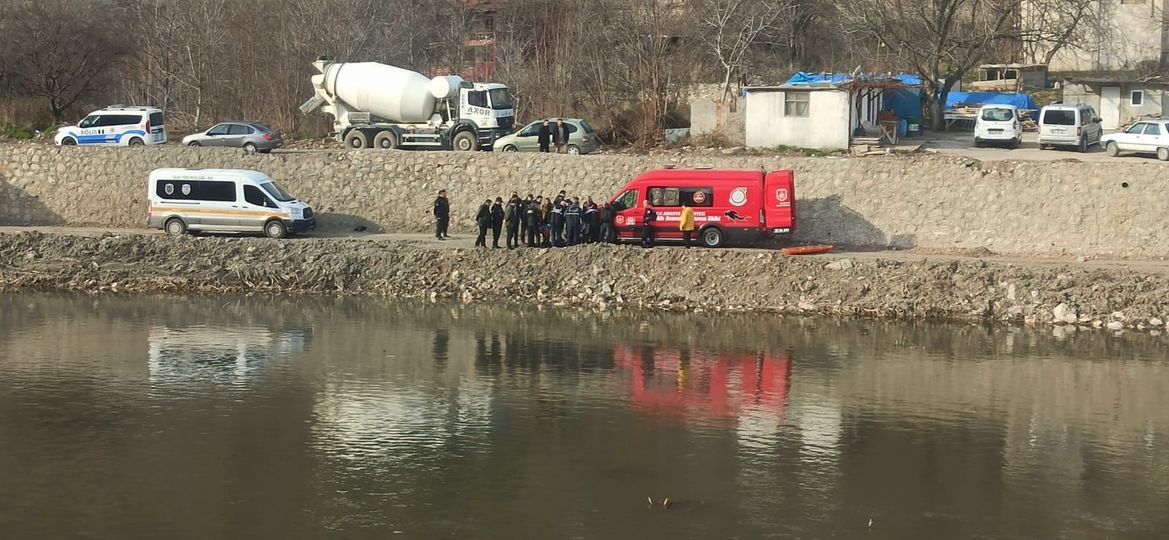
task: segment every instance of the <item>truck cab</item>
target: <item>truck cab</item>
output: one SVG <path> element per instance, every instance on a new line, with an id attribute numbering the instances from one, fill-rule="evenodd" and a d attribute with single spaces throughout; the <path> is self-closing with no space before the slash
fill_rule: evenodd
<path id="1" fill-rule="evenodd" d="M 506 85 L 495 83 L 464 83 L 471 88 L 460 88 L 458 119 L 470 121 L 478 127 L 479 146 L 490 146 L 501 137 L 511 133 L 514 127 L 514 109 L 511 94 Z"/>

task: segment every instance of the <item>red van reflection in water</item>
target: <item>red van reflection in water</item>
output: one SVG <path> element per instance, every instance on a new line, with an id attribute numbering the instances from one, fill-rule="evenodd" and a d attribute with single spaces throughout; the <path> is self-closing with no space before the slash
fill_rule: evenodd
<path id="1" fill-rule="evenodd" d="M 617 366 L 630 374 L 630 399 L 635 408 L 659 414 L 677 415 L 689 418 L 716 418 L 733 417 L 743 408 L 771 411 L 782 417 L 789 388 L 790 357 L 781 353 L 721 353 L 618 345 L 614 352 L 614 360 Z"/>

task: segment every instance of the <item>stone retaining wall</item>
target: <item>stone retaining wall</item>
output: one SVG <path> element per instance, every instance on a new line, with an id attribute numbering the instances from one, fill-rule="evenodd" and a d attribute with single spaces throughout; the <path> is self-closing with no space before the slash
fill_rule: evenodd
<path id="1" fill-rule="evenodd" d="M 682 165 L 796 170 L 798 226 L 797 240 L 872 247 L 985 248 L 1001 253 L 1055 253 L 1157 257 L 1169 255 L 1169 197 L 1163 192 L 1169 183 L 1169 169 L 1156 162 L 1084 163 L 1075 161 L 982 163 L 960 158 L 927 155 L 883 158 L 799 158 L 795 157 L 554 155 L 384 151 L 327 151 L 248 156 L 234 150 L 167 146 L 147 148 L 59 148 L 41 145 L 0 145 L 0 225 L 66 225 L 140 228 L 145 222 L 146 177 L 151 169 L 162 167 L 246 168 L 264 171 L 316 209 L 322 229 L 341 231 L 364 225 L 369 231 L 398 232 L 423 231 L 431 229 L 430 207 L 437 188 L 451 191 L 453 210 L 452 231 L 470 232 L 476 205 L 488 196 L 506 196 L 513 191 L 551 194 L 565 188 L 571 194 L 606 199 L 637 173 L 672 162 Z"/>

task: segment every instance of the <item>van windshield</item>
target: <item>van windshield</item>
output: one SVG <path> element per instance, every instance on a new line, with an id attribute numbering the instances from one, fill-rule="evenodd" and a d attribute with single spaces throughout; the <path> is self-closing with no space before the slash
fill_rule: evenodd
<path id="1" fill-rule="evenodd" d="M 1014 120 L 1014 110 L 1003 108 L 989 108 L 982 111 L 982 120 L 987 121 L 1004 122 Z"/>
<path id="2" fill-rule="evenodd" d="M 261 187 L 271 196 L 275 199 L 282 202 L 287 202 L 295 200 L 295 198 L 288 195 L 274 182 L 261 183 Z"/>
<path id="3" fill-rule="evenodd" d="M 1050 125 L 1065 125 L 1069 126 L 1076 125 L 1076 114 L 1074 110 L 1046 110 L 1043 114 L 1042 123 Z"/>

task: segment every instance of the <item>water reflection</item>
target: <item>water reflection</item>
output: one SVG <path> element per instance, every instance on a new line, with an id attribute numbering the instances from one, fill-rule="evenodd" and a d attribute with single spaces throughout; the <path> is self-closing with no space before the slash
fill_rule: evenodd
<path id="1" fill-rule="evenodd" d="M 1163 337 L 1114 338 L 1082 332 L 1057 339 L 1046 332 L 859 321 L 851 323 L 769 318 L 599 314 L 479 306 L 461 307 L 324 299 L 209 298 L 173 299 L 21 295 L 0 297 L 0 528 L 16 538 L 94 537 L 223 536 L 224 526 L 241 536 L 381 538 L 398 531 L 413 537 L 766 538 L 1156 537 L 1169 527 L 1164 501 L 1169 500 L 1169 366 Z M 646 495 L 680 501 L 669 514 L 644 509 Z"/>

